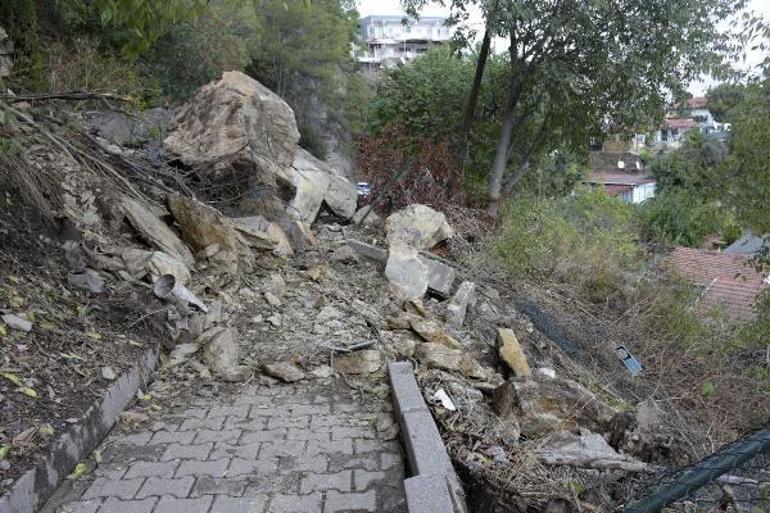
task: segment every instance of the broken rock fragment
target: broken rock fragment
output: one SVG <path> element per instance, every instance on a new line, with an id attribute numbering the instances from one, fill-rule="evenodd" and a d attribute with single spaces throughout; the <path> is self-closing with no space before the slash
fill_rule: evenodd
<path id="1" fill-rule="evenodd" d="M 440 242 L 452 236 L 454 232 L 448 223 L 443 213 L 438 212 L 427 206 L 418 204 L 414 204 L 390 215 L 386 220 L 385 225 L 387 232 L 387 239 L 392 246 L 394 241 L 399 240 L 419 249 L 430 249 Z"/>
<path id="2" fill-rule="evenodd" d="M 82 272 L 76 273 L 68 273 L 68 283 L 73 286 L 82 289 L 87 290 L 93 293 L 100 293 L 104 291 L 105 281 L 98 272 L 90 268 L 85 268 Z"/>
<path id="3" fill-rule="evenodd" d="M 429 367 L 458 372 L 468 377 L 478 379 L 484 379 L 488 373 L 477 361 L 459 350 L 453 349 L 441 344 L 427 342 L 418 345 L 415 354 L 416 358 L 423 364 Z"/>
<path id="4" fill-rule="evenodd" d="M 214 373 L 219 376 L 228 381 L 242 381 L 248 378 L 249 374 L 249 367 L 239 366 L 240 358 L 240 353 L 235 330 L 231 328 L 212 328 L 202 335 L 203 340 L 208 340 L 205 344 L 203 350 L 203 360 Z"/>
<path id="5" fill-rule="evenodd" d="M 447 307 L 446 318 L 446 323 L 458 330 L 464 323 L 468 307 L 474 303 L 476 287 L 475 283 L 468 281 L 464 281 L 460 286 Z"/>
<path id="6" fill-rule="evenodd" d="M 299 381 L 305 378 L 305 374 L 295 365 L 289 362 L 278 362 L 276 363 L 267 364 L 263 366 L 264 371 L 270 376 L 278 379 L 284 382 L 289 383 Z"/>
<path id="7" fill-rule="evenodd" d="M 379 350 L 360 350 L 354 352 L 335 356 L 333 360 L 333 366 L 336 371 L 345 374 L 370 374 L 379 370 L 382 364 Z"/>
<path id="8" fill-rule="evenodd" d="M 450 266 L 431 258 L 420 255 L 419 258 L 423 264 L 428 270 L 428 289 L 434 293 L 444 298 L 449 297 L 455 278 L 456 270 Z"/>
<path id="9" fill-rule="evenodd" d="M 561 433 L 555 437 L 550 446 L 539 450 L 535 453 L 538 460 L 547 465 L 565 465 L 582 468 L 601 470 L 622 470 L 628 472 L 642 472 L 647 470 L 647 465 L 629 456 L 621 454 L 614 450 L 600 434 L 585 431 L 578 435 L 567 432 Z"/>
<path id="10" fill-rule="evenodd" d="M 121 206 L 129 222 L 145 241 L 156 248 L 167 253 L 190 267 L 194 264 L 194 257 L 188 248 L 174 232 L 156 215 L 145 205 L 127 196 L 122 196 L 121 201 Z"/>
<path id="11" fill-rule="evenodd" d="M 405 299 L 421 298 L 428 289 L 429 271 L 420 258 L 417 249 L 398 239 L 391 244 L 385 271 L 385 276 L 394 287 L 397 293 Z"/>
<path id="12" fill-rule="evenodd" d="M 410 326 L 421 338 L 427 342 L 435 343 L 443 345 L 453 349 L 459 349 L 462 347 L 458 341 L 443 330 L 436 321 L 419 317 L 412 317 L 410 320 Z"/>
<path id="13" fill-rule="evenodd" d="M 520 344 L 513 330 L 506 328 L 498 328 L 497 340 L 499 356 L 514 373 L 517 376 L 522 377 L 531 376 L 532 372 L 529 366 Z"/>
<path id="14" fill-rule="evenodd" d="M 32 330 L 33 324 L 26 319 L 16 315 L 12 314 L 3 314 L 0 318 L 6 325 L 12 329 L 25 332 L 29 332 Z"/>

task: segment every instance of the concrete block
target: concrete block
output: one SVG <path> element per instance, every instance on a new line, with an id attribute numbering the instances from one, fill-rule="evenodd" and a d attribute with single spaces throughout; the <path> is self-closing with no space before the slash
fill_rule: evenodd
<path id="1" fill-rule="evenodd" d="M 409 513 L 445 513 L 455 511 L 445 479 L 441 476 L 416 476 L 404 480 L 404 489 L 406 497 L 407 507 Z"/>
<path id="2" fill-rule="evenodd" d="M 422 255 L 417 258 L 428 268 L 428 289 L 434 293 L 444 298 L 449 297 L 454 283 L 456 272 L 454 268 L 439 261 Z"/>

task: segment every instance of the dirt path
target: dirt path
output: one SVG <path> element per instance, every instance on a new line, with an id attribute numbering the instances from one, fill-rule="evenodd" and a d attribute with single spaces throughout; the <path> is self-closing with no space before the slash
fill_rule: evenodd
<path id="1" fill-rule="evenodd" d="M 138 431 L 115 430 L 100 447 L 101 463 L 86 479 L 64 483 L 42 513 L 188 513 L 339 512 L 343 511 L 406 512 L 402 489 L 404 466 L 399 441 L 391 440 L 393 420 L 388 403 L 374 399 L 364 402 L 351 399 L 350 389 L 342 383 L 331 380 L 317 380 L 308 384 L 246 387 L 226 398 L 193 399 L 161 417 L 150 426 Z"/>

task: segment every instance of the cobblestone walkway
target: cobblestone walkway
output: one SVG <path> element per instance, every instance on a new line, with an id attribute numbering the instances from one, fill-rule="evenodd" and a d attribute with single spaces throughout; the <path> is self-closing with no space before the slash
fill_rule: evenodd
<path id="1" fill-rule="evenodd" d="M 402 485 L 404 466 L 398 440 L 382 440 L 393 420 L 384 403 L 378 411 L 367 410 L 337 386 L 307 385 L 297 386 L 281 385 L 273 388 L 245 389 L 227 402 L 221 399 L 197 400 L 193 406 L 169 413 L 147 430 L 130 433 L 114 431 L 101 447 L 102 462 L 94 471 L 88 483 L 73 487 L 52 507 L 50 503 L 44 510 L 67 513 L 165 513 L 364 512 L 405 512 Z"/>

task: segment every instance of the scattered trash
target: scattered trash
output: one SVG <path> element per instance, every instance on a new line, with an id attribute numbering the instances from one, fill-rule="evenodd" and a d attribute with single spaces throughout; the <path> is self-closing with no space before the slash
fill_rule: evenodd
<path id="1" fill-rule="evenodd" d="M 616 353 L 621 360 L 624 365 L 631 374 L 635 376 L 641 373 L 644 369 L 643 365 L 622 345 L 618 345 L 615 349 Z"/>
<path id="2" fill-rule="evenodd" d="M 208 309 L 204 303 L 194 295 L 191 291 L 181 284 L 177 282 L 176 278 L 169 273 L 158 278 L 153 289 L 156 296 L 161 299 L 170 300 L 171 297 L 185 302 L 198 308 L 205 313 L 208 313 Z"/>
<path id="3" fill-rule="evenodd" d="M 443 407 L 448 410 L 453 412 L 457 410 L 457 409 L 453 402 L 449 396 L 444 389 L 438 389 L 433 396 L 433 399 L 440 402 Z"/>

